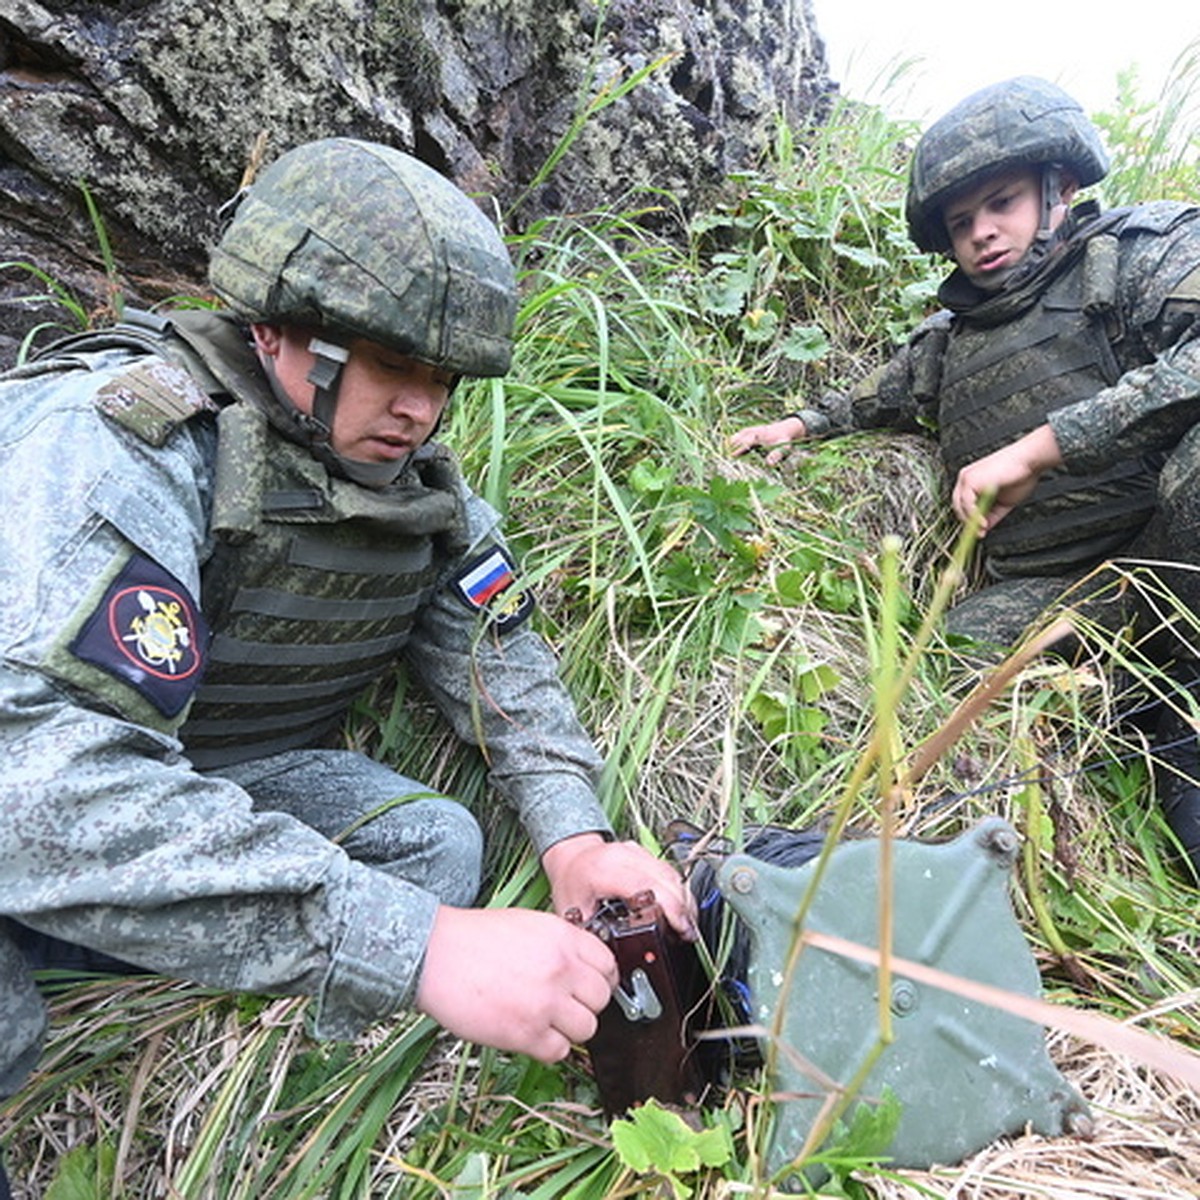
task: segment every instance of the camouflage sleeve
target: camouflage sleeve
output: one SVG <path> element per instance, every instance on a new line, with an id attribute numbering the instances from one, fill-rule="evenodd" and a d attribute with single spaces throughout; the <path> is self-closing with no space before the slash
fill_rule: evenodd
<path id="1" fill-rule="evenodd" d="M 859 430 L 892 428 L 903 431 L 912 424 L 905 416 L 909 407 L 909 385 L 910 369 L 908 352 L 905 347 L 889 361 L 869 373 L 848 391 L 829 390 L 805 407 L 795 409 L 789 414 L 803 421 L 807 438 L 834 437 Z"/>
<path id="2" fill-rule="evenodd" d="M 411 1002 L 436 904 L 433 896 L 350 860 L 341 849 L 287 815 L 254 812 L 246 793 L 229 782 L 199 775 L 185 759 L 170 728 L 139 723 L 121 709 L 121 694 L 63 676 L 49 661 L 67 626 L 97 606 L 94 579 L 101 565 L 136 551 L 173 572 L 184 589 L 195 589 L 205 533 L 205 488 L 209 448 L 200 430 L 180 429 L 158 448 L 97 415 L 94 377 L 83 371 L 64 378 L 25 378 L 0 385 L 0 506 L 25 518 L 0 525 L 0 813 L 0 892 L 2 911 L 34 927 L 173 976 L 240 990 L 317 995 L 317 1029 L 325 1036 L 349 1036 Z"/>
<path id="3" fill-rule="evenodd" d="M 848 392 L 829 390 L 811 402 L 811 406 L 795 409 L 789 415 L 799 418 L 803 422 L 807 438 L 819 438 L 841 434 L 851 430 L 850 396 Z"/>
<path id="4" fill-rule="evenodd" d="M 460 738 L 479 747 L 488 765 L 490 781 L 518 813 L 539 857 L 552 844 L 580 832 L 611 833 L 611 827 L 594 791 L 602 763 L 593 743 L 582 728 L 548 645 L 527 623 L 532 603 L 504 542 L 495 510 L 469 492 L 465 497 L 470 549 L 445 575 L 443 583 L 421 617 L 406 650 L 408 661 Z"/>
<path id="5" fill-rule="evenodd" d="M 1200 210 L 1190 210 L 1168 230 L 1153 236 L 1141 235 L 1122 248 L 1120 297 L 1126 333 L 1118 348 L 1128 368 L 1112 386 L 1050 415 L 1049 421 L 1068 469 L 1076 472 L 1095 471 L 1127 458 L 1170 449 L 1200 420 Z"/>
<path id="6" fill-rule="evenodd" d="M 942 362 L 951 318 L 949 312 L 941 311 L 923 321 L 904 346 L 885 363 L 863 379 L 852 391 L 849 400 L 849 426 L 859 430 L 885 428 L 897 431 L 931 434 Z"/>

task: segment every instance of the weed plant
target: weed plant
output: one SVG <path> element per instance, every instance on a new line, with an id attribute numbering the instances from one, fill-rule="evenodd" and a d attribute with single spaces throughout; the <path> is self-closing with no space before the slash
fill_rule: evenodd
<path id="1" fill-rule="evenodd" d="M 1165 828 L 1148 798 L 1149 746 L 1115 715 L 1155 689 L 1184 704 L 1129 645 L 1077 620 L 1078 658 L 1031 656 L 1012 665 L 1007 688 L 976 703 L 986 671 L 941 637 L 935 617 L 970 576 L 931 449 L 918 438 L 853 437 L 802 450 L 777 470 L 727 455 L 726 438 L 740 423 L 786 410 L 799 396 L 848 383 L 882 359 L 928 308 L 941 267 L 906 243 L 901 213 L 904 159 L 916 131 L 873 108 L 841 104 L 819 129 L 779 132 L 770 162 L 736 177 L 703 213 L 686 218 L 668 196 L 646 196 L 644 210 L 542 221 L 511 241 L 523 291 L 513 375 L 461 387 L 443 432 L 476 488 L 507 517 L 514 547 L 541 599 L 537 621 L 607 759 L 602 796 L 620 832 L 658 848 L 666 821 L 681 816 L 739 842 L 748 824 L 840 825 L 871 836 L 949 838 L 992 812 L 1008 819 L 1024 838 L 1013 902 L 1055 1004 L 1136 1024 L 1182 1055 L 1199 1046 L 1196 896 L 1167 861 Z M 34 1081 L 0 1110 L 11 1171 L 45 1186 L 47 1200 L 105 1197 L 252 1198 L 450 1197 L 489 1200 L 774 1194 L 761 1160 L 766 1093 L 753 1077 L 687 1123 L 650 1109 L 629 1129 L 605 1123 L 583 1054 L 556 1068 L 458 1043 L 416 1016 L 385 1023 L 353 1046 L 316 1044 L 305 1034 L 305 1001 L 223 996 L 160 980 L 98 981 L 59 991 L 50 1043 Z M 860 1118 L 848 1118 L 825 1147 L 826 1196 L 1184 1196 L 1197 1177 L 1196 1095 L 1107 1045 L 1059 1031 L 1050 1040 L 1057 1060 L 1097 1108 L 1102 1128 L 1090 1146 L 1022 1139 L 964 1168 L 889 1173 Z M 362 699 L 346 725 L 346 741 L 471 804 L 490 832 L 485 903 L 545 903 L 535 864 L 490 794 L 480 757 L 454 746 L 400 671 Z M 1114 188 L 1155 194 L 1154 158 L 1143 153 L 1155 111 L 1132 97 L 1104 128 L 1115 152 Z M 1096 586 L 1149 587 L 1134 566 L 1113 566 Z M 1165 619 L 1191 620 L 1159 596 Z"/>
<path id="2" fill-rule="evenodd" d="M 1144 96 L 1135 67 L 1118 74 L 1116 103 L 1112 112 L 1096 114 L 1096 122 L 1107 145 L 1114 151 L 1112 169 L 1099 188 L 1108 206 L 1130 204 L 1149 197 L 1193 202 L 1200 193 L 1200 37 L 1182 48 L 1156 95 Z"/>

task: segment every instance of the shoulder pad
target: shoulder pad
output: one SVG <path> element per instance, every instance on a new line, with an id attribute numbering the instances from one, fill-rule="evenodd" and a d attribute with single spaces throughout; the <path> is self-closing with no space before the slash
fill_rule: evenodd
<path id="1" fill-rule="evenodd" d="M 457 493 L 462 483 L 462 477 L 456 456 L 445 444 L 438 442 L 427 442 L 415 451 L 412 458 L 412 464 L 424 484 L 428 487 Z"/>
<path id="2" fill-rule="evenodd" d="M 1146 232 L 1162 234 L 1168 232 L 1182 222 L 1200 217 L 1200 208 L 1184 202 L 1162 200 L 1144 203 L 1131 208 L 1125 221 L 1121 228 L 1121 233 Z"/>
<path id="3" fill-rule="evenodd" d="M 97 408 L 112 420 L 154 446 L 161 446 L 175 429 L 200 413 L 216 413 L 219 407 L 188 373 L 181 368 L 155 356 L 136 362 L 114 377 L 97 392 L 95 402 Z"/>
<path id="4" fill-rule="evenodd" d="M 943 330 L 948 330 L 953 323 L 954 315 L 953 311 L 947 308 L 941 308 L 928 315 L 914 328 L 909 336 L 910 340 Z"/>

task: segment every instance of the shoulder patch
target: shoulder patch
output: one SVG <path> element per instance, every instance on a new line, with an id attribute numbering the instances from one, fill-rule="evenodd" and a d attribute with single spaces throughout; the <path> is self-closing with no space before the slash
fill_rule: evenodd
<path id="1" fill-rule="evenodd" d="M 186 371 L 154 355 L 135 363 L 100 388 L 95 397 L 96 406 L 108 417 L 154 446 L 161 446 L 178 426 L 201 412 L 218 412 L 218 406 Z"/>
<path id="2" fill-rule="evenodd" d="M 95 665 L 134 688 L 168 719 L 182 711 L 201 680 L 209 636 L 206 622 L 186 588 L 155 561 L 143 555 L 134 555 L 113 581 L 68 648 L 77 658 Z"/>
<path id="3" fill-rule="evenodd" d="M 496 629 L 504 631 L 517 626 L 529 617 L 535 607 L 532 593 L 519 582 L 515 564 L 510 555 L 499 546 L 492 546 L 468 562 L 451 581 L 451 587 L 458 599 L 470 609 L 489 618 Z"/>

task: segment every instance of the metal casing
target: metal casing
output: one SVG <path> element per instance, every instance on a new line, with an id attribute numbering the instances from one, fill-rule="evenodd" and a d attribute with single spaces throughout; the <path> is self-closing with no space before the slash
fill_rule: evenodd
<path id="1" fill-rule="evenodd" d="M 894 1040 L 883 1049 L 858 1095 L 877 1098 L 889 1087 L 903 1106 L 898 1128 L 885 1154 L 888 1165 L 915 1168 L 959 1162 L 1003 1135 L 1030 1129 L 1052 1137 L 1085 1126 L 1087 1106 L 1049 1060 L 1041 1027 L 994 1007 L 906 978 L 897 970 L 890 985 Z M 753 942 L 749 978 L 756 1021 L 769 1028 L 780 1005 L 786 1005 L 772 1086 L 779 1095 L 771 1151 L 772 1170 L 782 1170 L 799 1153 L 828 1093 L 800 1064 L 810 1063 L 837 1085 L 848 1085 L 879 1036 L 877 968 L 810 946 L 802 951 L 789 987 L 784 974 L 796 932 L 795 919 L 818 864 L 783 869 L 740 854 L 727 859 L 718 874 L 722 893 L 751 930 Z M 893 955 L 1028 997 L 1040 993 L 1040 973 L 1011 907 L 1007 888 L 1020 839 L 1006 822 L 993 817 L 948 843 L 894 842 Z M 880 842 L 865 840 L 840 843 L 832 852 L 805 919 L 805 927 L 878 948 Z"/>

